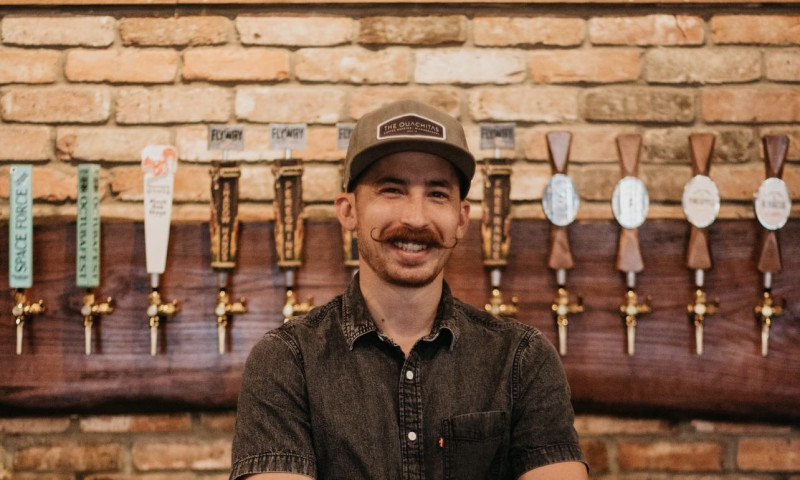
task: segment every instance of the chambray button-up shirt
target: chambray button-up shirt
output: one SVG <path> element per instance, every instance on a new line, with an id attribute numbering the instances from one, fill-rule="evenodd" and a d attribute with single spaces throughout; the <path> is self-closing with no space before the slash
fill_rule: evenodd
<path id="1" fill-rule="evenodd" d="M 501 320 L 453 298 L 446 283 L 432 332 L 417 343 L 406 358 L 399 346 L 380 333 L 366 307 L 356 278 L 341 297 L 268 333 L 255 345 L 246 362 L 233 442 L 231 479 L 258 472 L 293 472 L 319 479 L 364 480 L 514 479 L 533 468 L 560 461 L 584 461 L 574 428 L 569 389 L 558 354 L 536 329 L 511 320 Z"/>

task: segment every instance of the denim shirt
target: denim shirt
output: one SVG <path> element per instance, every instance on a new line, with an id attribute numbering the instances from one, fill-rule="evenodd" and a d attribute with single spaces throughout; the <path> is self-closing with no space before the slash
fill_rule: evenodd
<path id="1" fill-rule="evenodd" d="M 240 392 L 232 453 L 232 480 L 248 474 L 264 472 L 293 472 L 321 480 L 514 479 L 533 468 L 564 461 L 584 461 L 574 428 L 570 392 L 561 363 L 552 345 L 536 329 L 512 320 L 501 320 L 453 298 L 446 283 L 432 332 L 417 343 L 406 357 L 398 346 L 381 334 L 366 308 L 356 277 L 342 296 L 266 334 L 254 347 L 247 359 Z"/>

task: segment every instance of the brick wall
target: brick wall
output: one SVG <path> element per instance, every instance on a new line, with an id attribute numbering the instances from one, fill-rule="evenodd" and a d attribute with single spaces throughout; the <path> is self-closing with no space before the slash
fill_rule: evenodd
<path id="1" fill-rule="evenodd" d="M 230 444 L 235 414 L 229 413 L 183 413 L 160 415 L 79 416 L 40 418 L 0 418 L 0 479 L 41 480 L 225 480 L 230 466 Z M 628 419 L 600 416 L 578 415 L 576 425 L 593 473 L 592 478 L 603 479 L 768 480 L 800 480 L 800 432 L 790 427 L 759 424 L 738 424 L 698 420 L 674 423 L 657 419 Z"/>
<path id="2" fill-rule="evenodd" d="M 100 8 L 87 15 L 81 8 L 57 14 L 36 10 L 0 10 L 0 173 L 12 162 L 33 162 L 38 217 L 74 216 L 76 163 L 97 162 L 103 166 L 103 216 L 139 220 L 142 216 L 142 174 L 138 166 L 140 150 L 147 144 L 171 143 L 178 147 L 182 163 L 175 194 L 177 220 L 206 220 L 209 196 L 207 164 L 223 154 L 207 150 L 207 123 L 244 123 L 247 150 L 230 154 L 245 165 L 241 183 L 243 219 L 271 219 L 272 176 L 269 165 L 284 152 L 269 150 L 269 123 L 309 123 L 308 150 L 294 152 L 308 164 L 304 180 L 309 216 L 328 216 L 339 185 L 339 165 L 344 153 L 336 148 L 335 123 L 353 121 L 377 104 L 410 94 L 425 99 L 461 118 L 479 157 L 493 154 L 478 148 L 478 122 L 517 122 L 517 148 L 506 154 L 515 158 L 512 192 L 517 218 L 544 218 L 538 203 L 549 172 L 544 133 L 561 128 L 574 132 L 570 170 L 583 200 L 579 219 L 611 219 L 609 199 L 619 173 L 614 137 L 627 131 L 643 134 L 642 172 L 653 203 L 650 218 L 684 218 L 679 205 L 683 187 L 690 177 L 687 134 L 704 131 L 718 136 L 712 173 L 723 199 L 721 218 L 752 218 L 751 199 L 764 175 L 759 137 L 780 132 L 792 138 L 784 177 L 794 193 L 800 191 L 800 93 L 800 15 L 748 8 L 721 13 L 699 7 L 692 9 L 615 8 L 611 16 L 603 7 L 562 9 L 518 6 L 498 14 L 494 9 L 418 8 L 409 17 L 363 7 L 336 14 L 321 8 L 317 13 L 292 8 L 261 12 L 211 6 L 200 13 L 153 7 L 128 13 Z M 482 189 L 474 187 L 470 199 L 479 201 Z M 0 199 L 8 196 L 8 185 L 1 183 Z M 0 215 L 8 216 L 5 201 Z"/>
<path id="3" fill-rule="evenodd" d="M 295 153 L 306 162 L 305 195 L 309 218 L 331 216 L 330 202 L 339 189 L 339 165 L 344 153 L 336 149 L 335 123 L 353 121 L 377 104 L 408 95 L 419 96 L 461 118 L 476 153 L 478 122 L 517 122 L 517 142 L 511 183 L 517 218 L 543 218 L 538 200 L 549 173 L 544 133 L 562 128 L 574 132 L 570 171 L 582 197 L 581 220 L 610 220 L 609 199 L 619 174 L 614 137 L 621 132 L 643 134 L 642 170 L 652 201 L 650 218 L 684 218 L 679 205 L 683 186 L 691 175 L 686 137 L 693 132 L 714 132 L 717 138 L 712 176 L 721 190 L 723 218 L 752 218 L 751 198 L 764 175 L 759 140 L 766 133 L 783 133 L 792 138 L 784 177 L 796 196 L 800 188 L 800 18 L 793 8 L 583 6 L 559 7 L 520 5 L 501 8 L 416 5 L 403 15 L 384 7 L 315 8 L 306 6 L 240 9 L 219 7 L 180 11 L 160 7 L 41 10 L 0 6 L 0 178 L 7 178 L 9 163 L 34 163 L 37 219 L 74 218 L 76 165 L 85 161 L 102 164 L 103 217 L 134 221 L 142 219 L 142 176 L 137 162 L 144 145 L 170 143 L 178 147 L 181 159 L 173 215 L 175 221 L 204 221 L 208 215 L 208 163 L 222 154 L 206 150 L 207 123 L 244 123 L 247 150 L 230 154 L 242 163 L 242 220 L 271 219 L 272 180 L 271 162 L 284 153 L 269 150 L 268 123 L 308 122 L 309 149 Z M 234 413 L 192 413 L 147 416 L 0 418 L 0 479 L 32 480 L 226 479 Z M 577 425 L 597 478 L 654 479 L 800 479 L 800 432 L 792 426 L 580 416 Z M 8 219 L 8 182 L 0 182 L 0 219 Z M 477 203 L 482 189 L 474 187 L 470 198 Z"/>

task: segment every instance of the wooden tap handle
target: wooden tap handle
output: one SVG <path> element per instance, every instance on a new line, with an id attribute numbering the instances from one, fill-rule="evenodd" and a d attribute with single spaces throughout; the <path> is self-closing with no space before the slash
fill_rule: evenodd
<path id="1" fill-rule="evenodd" d="M 617 145 L 620 158 L 621 172 L 622 176 L 638 176 L 638 169 L 639 157 L 642 143 L 641 136 L 637 134 L 623 134 L 616 137 Z"/>
<path id="2" fill-rule="evenodd" d="M 549 132 L 546 136 L 548 148 L 549 159 L 553 173 L 559 173 L 566 174 L 568 163 L 569 152 L 571 140 L 571 133 L 564 131 Z"/>
<path id="3" fill-rule="evenodd" d="M 567 228 L 562 226 L 552 225 L 550 239 L 551 239 L 550 250 L 548 261 L 549 268 L 556 270 L 564 269 L 565 270 L 571 269 L 574 265 L 570 247 L 568 232 Z M 566 174 L 568 166 L 569 153 L 571 140 L 571 133 L 564 131 L 547 132 L 546 139 L 547 139 L 549 160 L 553 174 Z"/>
<path id="4" fill-rule="evenodd" d="M 639 242 L 638 229 L 621 229 L 618 249 L 617 262 L 617 270 L 624 272 L 640 272 L 644 270 L 644 263 L 641 254 L 640 246 Z"/>
<path id="5" fill-rule="evenodd" d="M 687 267 L 693 270 L 705 270 L 710 269 L 712 265 L 708 240 L 708 230 L 704 228 L 700 229 L 692 224 L 690 232 L 690 236 L 686 263 Z"/>
<path id="6" fill-rule="evenodd" d="M 765 135 L 762 140 L 764 150 L 766 171 L 766 176 L 781 178 L 783 173 L 783 168 L 788 148 L 789 138 L 785 135 Z"/>
<path id="7" fill-rule="evenodd" d="M 760 252 L 759 250 L 758 270 L 763 273 L 779 272 L 782 266 L 780 250 L 776 231 L 773 231 L 764 229 L 762 235 Z"/>
<path id="8" fill-rule="evenodd" d="M 275 176 L 275 195 L 273 206 L 275 217 L 275 228 L 274 233 L 278 258 L 277 263 L 280 268 L 296 268 L 302 264 L 304 233 L 302 178 L 303 167 L 299 160 L 290 158 L 277 161 L 272 168 Z"/>
<path id="9" fill-rule="evenodd" d="M 488 267 L 499 267 L 506 266 L 510 244 L 510 211 L 511 207 L 510 194 L 510 188 L 511 160 L 506 158 L 496 158 L 494 159 L 487 159 L 484 171 L 484 194 L 482 204 L 483 215 L 481 228 L 484 259 L 484 265 Z"/>
<path id="10" fill-rule="evenodd" d="M 623 228 L 621 230 L 618 248 L 617 263 L 617 270 L 624 272 L 641 272 L 644 268 L 644 264 L 641 253 L 638 233 L 638 229 L 634 229 Z M 642 143 L 641 136 L 637 134 L 623 134 L 618 136 L 616 140 L 620 159 L 621 173 L 622 177 L 638 175 L 638 169 L 639 157 Z"/>
<path id="11" fill-rule="evenodd" d="M 237 255 L 237 244 L 239 223 L 238 212 L 238 181 L 241 174 L 240 168 L 233 162 L 213 162 L 211 168 L 211 218 L 209 224 L 211 255 L 212 259 L 211 266 L 218 269 L 232 270 L 235 266 Z"/>
<path id="12" fill-rule="evenodd" d="M 548 267 L 554 270 L 564 269 L 565 270 L 571 269 L 574 265 L 573 257 L 571 253 L 568 232 L 568 228 L 552 225 L 551 228 L 551 246 L 548 261 Z"/>
<path id="13" fill-rule="evenodd" d="M 783 169 L 789 142 L 788 136 L 784 135 L 765 135 L 762 140 L 764 150 L 766 175 L 768 178 L 772 177 L 781 178 L 783 173 Z M 782 266 L 779 243 L 776 230 L 765 230 L 763 234 L 759 253 L 758 266 L 758 270 L 763 273 L 773 272 L 777 272 L 781 270 Z"/>
<path id="14" fill-rule="evenodd" d="M 715 141 L 715 135 L 708 133 L 700 133 L 689 135 L 690 153 L 694 175 L 703 175 L 707 176 L 709 174 L 711 157 Z"/>
<path id="15" fill-rule="evenodd" d="M 694 175 L 701 175 L 708 176 L 711 165 L 711 157 L 715 141 L 715 135 L 708 133 L 698 133 L 689 135 L 690 156 Z M 694 225 L 691 226 L 686 265 L 689 268 L 695 270 L 703 270 L 710 269 L 712 264 L 711 259 L 708 240 L 708 232 L 706 228 L 699 228 Z"/>

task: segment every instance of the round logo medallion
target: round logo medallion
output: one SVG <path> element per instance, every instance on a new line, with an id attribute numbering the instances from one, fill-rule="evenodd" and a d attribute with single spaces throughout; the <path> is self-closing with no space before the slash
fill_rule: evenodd
<path id="1" fill-rule="evenodd" d="M 644 183 L 636 177 L 630 176 L 626 176 L 617 182 L 612 197 L 612 209 L 614 216 L 619 224 L 624 228 L 632 229 L 637 228 L 643 224 L 645 220 L 649 206 L 649 197 Z"/>
<path id="2" fill-rule="evenodd" d="M 789 194 L 788 188 L 783 180 L 775 177 L 771 177 L 764 180 L 757 192 L 754 205 L 755 209 L 756 217 L 763 227 L 769 230 L 777 230 L 783 227 L 789 218 L 791 209 L 791 198 Z"/>
<path id="3" fill-rule="evenodd" d="M 682 198 L 682 207 L 688 221 L 697 228 L 704 228 L 710 226 L 716 219 L 718 215 L 720 207 L 720 198 L 718 189 L 714 182 L 707 176 L 703 175 L 696 175 L 685 186 Z"/>
<path id="4" fill-rule="evenodd" d="M 566 174 L 554 174 L 548 182 L 545 188 L 542 200 L 542 206 L 545 214 L 551 223 L 557 226 L 566 226 L 573 222 L 576 217 L 579 206 L 579 197 L 572 181 Z"/>

